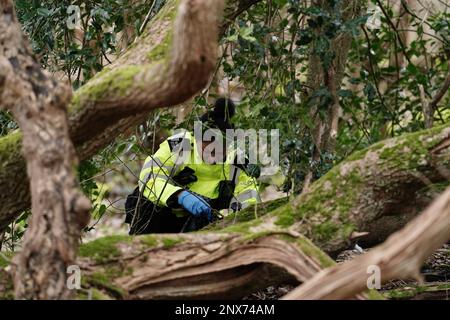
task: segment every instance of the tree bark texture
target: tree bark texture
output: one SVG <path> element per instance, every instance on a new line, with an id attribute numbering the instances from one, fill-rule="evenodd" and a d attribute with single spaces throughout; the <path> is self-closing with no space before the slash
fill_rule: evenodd
<path id="1" fill-rule="evenodd" d="M 77 160 L 74 147 L 70 139 L 66 111 L 65 107 L 70 98 L 71 90 L 50 78 L 48 73 L 42 71 L 39 63 L 35 60 L 27 39 L 23 35 L 16 17 L 13 2 L 9 0 L 1 0 L 0 7 L 2 14 L 0 18 L 0 60 L 1 104 L 12 112 L 23 133 L 23 153 L 27 162 L 27 172 L 30 179 L 33 215 L 30 227 L 25 236 L 21 253 L 15 258 L 15 294 L 16 298 L 44 299 L 65 298 L 69 297 L 65 279 L 66 267 L 75 260 L 81 228 L 89 222 L 90 201 L 78 190 L 78 184 L 74 169 L 77 164 Z"/>

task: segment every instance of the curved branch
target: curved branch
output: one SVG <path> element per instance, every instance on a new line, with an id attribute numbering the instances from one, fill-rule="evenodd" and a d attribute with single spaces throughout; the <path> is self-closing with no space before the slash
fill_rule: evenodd
<path id="1" fill-rule="evenodd" d="M 95 78 L 77 91 L 72 102 L 71 108 L 78 111 L 71 114 L 71 134 L 73 141 L 77 144 L 92 138 L 119 119 L 151 111 L 152 109 L 177 105 L 190 98 L 205 86 L 216 64 L 217 56 L 218 30 L 219 18 L 222 14 L 223 0 L 180 0 L 170 0 L 155 18 L 156 22 L 151 25 L 144 37 L 131 52 L 116 61 L 112 66 L 97 74 Z M 158 40 L 149 51 L 145 39 L 149 35 Z"/>
<path id="2" fill-rule="evenodd" d="M 418 217 L 408 224 L 405 228 L 389 237 L 386 242 L 363 255 L 341 265 L 321 271 L 308 281 L 284 297 L 284 299 L 342 299 L 349 298 L 362 291 L 367 289 L 368 271 L 370 267 L 376 266 L 380 269 L 381 282 L 386 282 L 393 279 L 402 279 L 415 278 L 421 282 L 420 268 L 427 257 L 431 255 L 433 251 L 440 247 L 450 239 L 450 187 L 439 197 Z"/>

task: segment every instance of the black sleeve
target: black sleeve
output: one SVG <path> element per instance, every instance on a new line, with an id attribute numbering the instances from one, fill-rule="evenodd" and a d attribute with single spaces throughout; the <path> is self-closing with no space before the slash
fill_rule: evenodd
<path id="1" fill-rule="evenodd" d="M 168 207 L 173 208 L 178 208 L 182 207 L 178 204 L 178 196 L 183 190 L 179 190 L 171 195 L 168 199 L 166 203 Z"/>

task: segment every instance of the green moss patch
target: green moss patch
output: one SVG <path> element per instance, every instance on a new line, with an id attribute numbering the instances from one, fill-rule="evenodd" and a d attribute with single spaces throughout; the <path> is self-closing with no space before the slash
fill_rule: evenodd
<path id="1" fill-rule="evenodd" d="M 18 158 L 21 157 L 21 149 L 22 133 L 19 131 L 15 131 L 5 136 L 0 138 L 0 168 L 3 169 L 7 167 L 10 163 L 16 163 Z"/>
<path id="2" fill-rule="evenodd" d="M 173 33 L 169 31 L 168 31 L 161 43 L 160 43 L 150 51 L 147 55 L 148 59 L 151 61 L 157 61 L 162 60 L 165 58 L 169 55 L 173 40 Z"/>
<path id="3" fill-rule="evenodd" d="M 325 222 L 314 226 L 313 228 L 313 232 L 316 236 L 316 238 L 322 241 L 328 241 L 332 239 L 335 235 L 338 230 L 339 230 L 340 226 L 337 225 L 331 221 L 325 221 Z"/>
<path id="4" fill-rule="evenodd" d="M 158 245 L 158 241 L 155 236 L 151 235 L 141 235 L 143 236 L 139 236 L 140 242 L 144 244 L 146 246 L 150 248 L 156 247 Z"/>
<path id="5" fill-rule="evenodd" d="M 88 287 L 93 286 L 106 291 L 114 297 L 118 299 L 123 298 L 126 293 L 120 288 L 113 283 L 113 280 L 109 277 L 107 273 L 95 272 L 84 277 L 83 282 L 83 286 Z"/>
<path id="6" fill-rule="evenodd" d="M 135 82 L 135 76 L 143 71 L 143 66 L 130 65 L 128 66 L 119 67 L 112 69 L 105 69 L 99 73 L 89 82 L 76 91 L 70 106 L 71 112 L 78 110 L 81 105 L 85 102 L 102 100 L 105 96 L 112 100 L 112 97 L 124 97 L 132 87 Z"/>
<path id="7" fill-rule="evenodd" d="M 178 244 L 183 242 L 183 238 L 179 237 L 170 237 L 168 238 L 163 238 L 162 241 L 164 248 L 170 248 Z"/>
<path id="8" fill-rule="evenodd" d="M 108 237 L 104 237 L 84 244 L 80 246 L 79 251 L 79 256 L 84 257 L 88 257 L 94 259 L 98 263 L 103 263 L 114 257 L 120 256 L 120 251 L 117 245 L 120 243 L 130 243 L 134 238 L 127 236 L 110 236 Z"/>
<path id="9" fill-rule="evenodd" d="M 325 268 L 333 266 L 336 264 L 334 260 L 325 253 L 315 245 L 308 239 L 304 237 L 300 237 L 295 239 L 295 241 L 297 245 L 302 251 L 304 253 L 310 257 L 312 257 L 316 259 L 320 264 L 322 268 Z"/>
<path id="10" fill-rule="evenodd" d="M 407 299 L 411 298 L 417 295 L 426 291 L 426 287 L 417 286 L 415 287 L 410 287 L 398 289 L 395 289 L 383 292 L 383 294 L 386 298 L 390 299 L 394 299 L 398 300 Z"/>
<path id="11" fill-rule="evenodd" d="M 91 289 L 83 290 L 79 290 L 77 293 L 77 299 L 80 300 L 112 300 L 111 296 L 110 296 L 106 294 L 102 291 L 96 288 L 89 288 Z"/>
<path id="12" fill-rule="evenodd" d="M 368 289 L 367 295 L 369 300 L 385 300 L 385 297 L 380 293 L 376 290 L 373 289 L 369 290 Z"/>
<path id="13" fill-rule="evenodd" d="M 273 214 L 273 211 L 278 209 L 288 203 L 288 198 L 286 197 L 250 206 L 240 211 L 235 213 L 231 213 L 225 216 L 223 220 L 204 229 L 205 230 L 218 230 L 231 224 L 237 224 L 243 222 L 247 222 L 255 219 L 264 216 L 269 213 Z M 255 206 L 256 208 L 256 215 L 255 212 Z"/>

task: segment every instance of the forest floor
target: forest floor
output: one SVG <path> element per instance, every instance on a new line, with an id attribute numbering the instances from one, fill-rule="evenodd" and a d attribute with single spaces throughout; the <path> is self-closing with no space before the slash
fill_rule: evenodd
<path id="1" fill-rule="evenodd" d="M 386 299 L 395 300 L 429 300 L 433 299 L 444 300 L 450 300 L 450 244 L 446 244 L 441 248 L 435 251 L 432 256 L 426 260 L 420 272 L 424 278 L 424 283 L 420 284 L 414 280 L 394 280 L 382 286 L 379 291 Z M 243 298 L 245 300 L 275 300 L 280 298 L 295 288 L 296 285 L 288 284 L 277 286 L 271 286 L 263 290 L 258 291 Z M 341 252 L 336 259 L 337 263 L 342 263 L 368 251 L 367 249 L 356 248 L 358 249 L 348 250 Z"/>

